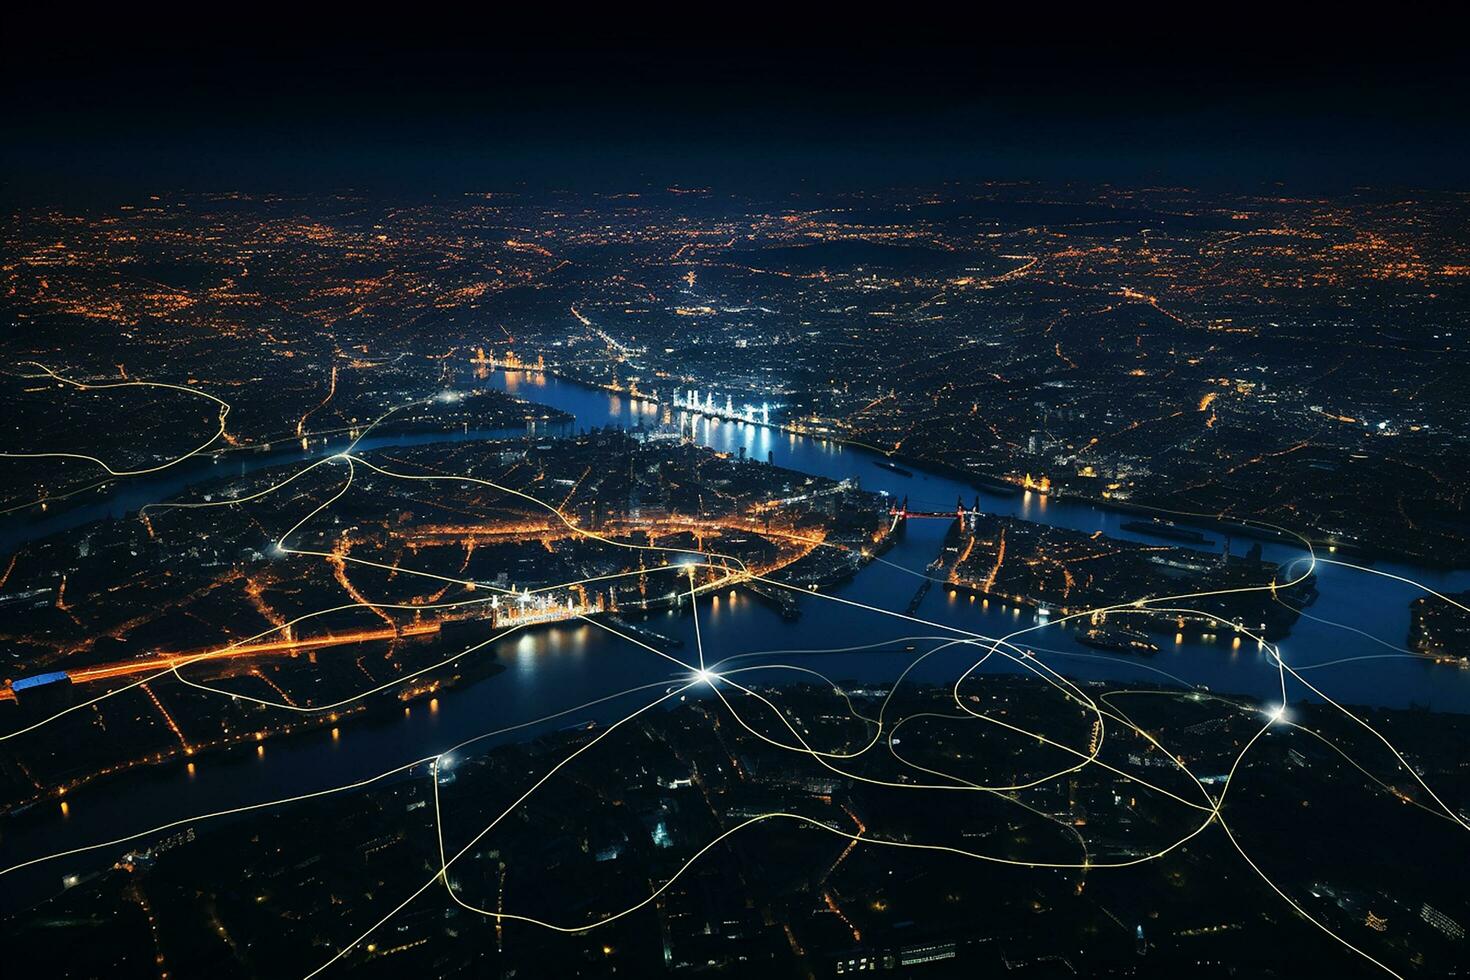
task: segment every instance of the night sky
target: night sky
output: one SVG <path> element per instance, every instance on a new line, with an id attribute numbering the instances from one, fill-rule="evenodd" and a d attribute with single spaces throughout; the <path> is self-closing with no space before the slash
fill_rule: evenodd
<path id="1" fill-rule="evenodd" d="M 433 36 L 402 31 L 397 42 L 332 33 L 326 41 L 290 25 L 207 29 L 195 41 L 130 22 L 86 36 L 31 40 L 4 58 L 7 117 L 2 163 L 8 194 L 49 199 L 98 190 L 371 188 L 430 193 L 520 185 L 613 189 L 648 183 L 772 190 L 1015 178 L 1250 185 L 1272 180 L 1323 191 L 1359 184 L 1457 186 L 1463 181 L 1470 85 L 1447 32 L 1430 42 L 1375 27 L 1352 39 L 1276 25 L 1095 22 L 1058 36 L 1059 10 L 1042 22 L 955 22 L 918 37 L 877 21 L 867 41 L 734 41 L 725 29 L 664 43 L 628 29 L 562 40 L 547 25 L 531 32 L 446 23 Z"/>

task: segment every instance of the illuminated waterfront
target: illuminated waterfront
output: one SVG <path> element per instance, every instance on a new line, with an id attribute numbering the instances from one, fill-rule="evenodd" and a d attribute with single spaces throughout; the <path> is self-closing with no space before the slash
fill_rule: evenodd
<path id="1" fill-rule="evenodd" d="M 511 726 L 642 684 L 676 680 L 680 672 L 591 625 L 536 626 L 487 648 L 507 668 L 502 674 L 439 695 L 434 709 L 421 700 L 402 712 L 348 724 L 335 739 L 324 732 L 274 741 L 263 748 L 130 773 L 69 796 L 65 821 L 17 817 L 3 841 L 8 859 L 62 847 L 70 840 L 98 838 L 249 800 L 305 792 L 370 776 L 497 727 Z M 1319 598 L 1282 644 L 1283 656 L 1344 703 L 1396 707 L 1431 703 L 1436 710 L 1470 711 L 1470 672 L 1393 652 L 1403 644 L 1414 586 L 1323 564 L 1318 571 Z M 829 676 L 878 683 L 892 680 L 912 654 L 912 635 L 937 635 L 932 629 L 861 615 L 838 603 L 809 599 L 795 623 L 740 591 L 726 591 L 701 602 L 710 655 L 715 661 L 779 650 L 783 661 L 808 662 Z M 1028 645 L 1075 679 L 1199 684 L 1218 692 L 1269 697 L 1279 681 L 1267 654 L 1253 642 L 1238 646 L 1229 640 L 1165 642 L 1159 656 L 1147 659 L 1110 656 L 1076 642 L 1079 626 L 1037 632 Z M 696 438 L 722 452 L 772 460 L 779 466 L 839 479 L 856 478 L 867 488 L 909 498 L 911 508 L 941 511 L 976 495 L 975 488 L 915 467 L 910 478 L 871 465 L 879 456 L 864 450 L 763 427 L 704 418 L 695 423 Z M 901 611 L 945 537 L 947 522 L 914 520 L 882 563 L 871 565 L 833 595 Z M 495 374 L 506 391 L 574 414 L 577 427 L 651 425 L 658 421 L 660 406 L 540 374 Z M 980 491 L 981 509 L 1088 532 L 1148 540 L 1120 528 L 1129 513 L 1028 493 L 1001 495 Z M 993 601 L 984 603 L 936 586 L 915 610 L 917 617 L 988 635 L 1001 635 L 1039 622 L 1035 610 Z M 14 874 L 7 895 L 20 904 L 50 889 L 63 869 L 57 865 Z M 582 721 L 616 719 L 629 708 L 611 701 L 505 736 L 512 740 Z M 942 682 L 972 661 L 973 652 L 960 646 L 925 662 L 909 680 Z M 1445 592 L 1470 586 L 1470 571 L 1443 572 L 1381 565 Z M 693 647 L 693 626 L 686 614 L 655 613 L 647 626 Z M 127 486 L 129 499 L 158 499 L 155 481 Z M 1266 544 L 1267 556 L 1282 562 L 1301 553 L 1285 545 Z M 801 650 L 865 646 L 868 650 L 802 655 Z M 452 434 L 454 442 L 484 438 L 486 434 Z M 201 479 L 219 475 L 208 466 L 200 466 Z M 1293 651 L 1324 651 L 1293 660 Z M 181 492 L 175 476 L 167 487 Z"/>
<path id="2" fill-rule="evenodd" d="M 0 243 L 0 931 L 7 976 L 159 980 L 720 977 L 724 980 L 1271 977 L 1416 980 L 1464 973 L 1470 901 L 1455 870 L 1470 858 L 1470 251 L 1468 63 L 1450 39 L 1336 38 L 1287 24 L 1189 46 L 1160 18 L 1055 18 L 1018 32 L 987 10 L 951 44 L 892 35 L 749 42 L 722 32 L 644 46 L 638 30 L 453 30 L 450 42 L 250 29 L 31 30 L 0 71 L 14 95 Z"/>

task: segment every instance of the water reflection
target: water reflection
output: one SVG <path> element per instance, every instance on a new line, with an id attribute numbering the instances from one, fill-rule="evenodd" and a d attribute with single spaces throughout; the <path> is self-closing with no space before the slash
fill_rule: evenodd
<path id="1" fill-rule="evenodd" d="M 438 710 L 408 706 L 387 725 L 360 724 L 329 739 L 313 737 L 286 740 L 188 772 L 178 766 L 139 772 L 78 795 L 101 793 L 106 805 L 62 807 L 67 821 L 6 828 L 9 854 L 38 854 L 222 807 L 310 791 L 369 776 L 481 734 L 681 674 L 679 666 L 584 623 L 539 627 L 501 640 L 483 650 L 506 668 L 501 676 L 440 692 Z M 888 683 L 914 658 L 953 636 L 946 631 L 814 598 L 804 600 L 801 619 L 788 623 L 766 605 L 738 592 L 700 601 L 710 661 L 768 651 L 867 647 L 842 653 L 783 653 L 776 659 L 817 669 L 835 679 Z M 1278 696 L 1276 670 L 1259 643 L 1252 656 L 1239 655 L 1239 636 L 1228 646 L 1175 638 L 1151 659 L 1104 657 L 1074 642 L 1075 631 L 1054 627 L 1026 634 L 1025 644 L 1049 665 L 1077 679 L 1166 683 L 1173 676 L 1223 692 Z M 911 465 L 911 478 L 873 465 L 880 457 L 865 450 L 813 440 L 769 428 L 702 418 L 686 426 L 704 444 L 736 456 L 743 445 L 748 456 L 812 474 L 856 481 L 865 488 L 907 498 L 915 510 L 947 511 L 977 495 L 974 487 Z M 1364 631 L 1356 634 L 1304 617 L 1293 630 L 1282 655 L 1295 666 L 1388 653 L 1405 641 L 1414 586 L 1323 564 L 1311 615 Z M 1470 673 L 1417 660 L 1388 658 L 1336 664 L 1306 675 L 1342 702 L 1402 707 L 1415 702 L 1443 710 L 1470 711 Z M 901 612 L 916 592 L 922 571 L 943 544 L 946 521 L 912 521 L 885 558 L 834 591 L 841 598 Z M 661 418 L 661 406 L 533 373 L 495 371 L 487 381 L 512 393 L 575 414 L 574 427 L 652 425 Z M 1092 533 L 1159 543 L 1120 528 L 1131 515 L 1040 494 L 1004 494 L 981 489 L 982 509 Z M 917 617 L 991 637 L 1021 629 L 1020 607 L 933 588 L 914 611 Z M 210 463 L 120 492 L 101 507 L 119 512 L 182 491 L 192 482 L 281 460 L 268 454 L 253 454 L 247 462 L 232 457 L 229 472 Z M 984 646 L 960 643 L 923 662 L 910 678 L 916 682 L 948 683 L 984 655 Z M 635 694 L 492 740 L 520 739 L 581 721 L 616 719 L 644 702 Z M 687 610 L 668 610 L 645 624 L 675 641 L 669 656 L 692 661 L 696 644 Z M 1443 572 L 1384 563 L 1381 570 L 1413 577 L 1442 592 L 1470 589 L 1470 572 Z M 40 868 L 35 876 L 12 875 L 8 888 L 49 887 L 56 869 Z M 1280 562 L 1301 556 L 1300 549 L 1274 542 L 1264 544 L 1265 557 Z M 979 672 L 1016 671 L 1011 661 L 991 656 Z M 443 440 L 442 435 L 383 440 L 384 445 Z M 487 433 L 454 433 L 454 441 L 483 440 Z M 1218 551 L 1229 538 L 1211 531 Z"/>
<path id="2" fill-rule="evenodd" d="M 868 451 L 763 427 L 698 417 L 686 428 L 700 443 L 737 456 L 741 445 L 752 458 L 826 477 L 855 480 L 864 488 L 907 499 L 914 510 L 948 511 L 957 498 L 968 502 L 977 495 L 973 486 L 908 465 L 910 478 L 872 464 L 882 458 Z M 1294 666 L 1384 652 L 1383 642 L 1400 649 L 1408 630 L 1410 601 L 1421 593 L 1412 586 L 1333 565 L 1317 566 L 1319 597 L 1310 615 L 1362 630 L 1365 636 L 1304 617 L 1293 630 Z M 1408 657 L 1360 662 L 1321 668 L 1312 680 L 1332 685 L 1333 694 L 1357 703 L 1403 706 L 1415 702 L 1452 710 L 1470 710 L 1470 672 L 1453 671 Z M 1002 493 L 981 488 L 978 493 L 982 510 L 1081 531 L 1154 544 L 1165 542 L 1121 527 L 1137 515 L 1032 491 Z M 530 376 L 530 387 L 501 373 L 507 384 L 520 384 L 520 395 L 575 414 L 581 426 L 637 424 L 621 398 L 614 402 L 603 392 L 547 375 Z M 1220 690 L 1250 693 L 1274 682 L 1274 670 L 1258 670 L 1258 658 L 1232 662 L 1215 643 L 1187 641 L 1182 635 L 1162 654 L 1186 656 L 1190 662 L 1178 666 L 1187 677 Z M 935 589 L 919 614 L 945 622 L 972 612 L 981 623 L 965 622 L 965 628 L 1001 633 L 1014 631 L 1021 609 L 1002 604 L 960 602 Z M 919 580 L 881 564 L 872 566 L 841 591 L 888 608 L 901 608 Z M 943 536 L 942 522 L 911 522 L 902 544 L 884 558 L 913 570 L 925 568 Z M 1441 592 L 1470 588 L 1470 571 L 1449 572 L 1384 563 L 1383 570 L 1412 577 Z M 1075 661 L 1076 671 L 1123 679 L 1149 676 L 1150 671 L 1123 660 Z M 1302 558 L 1304 550 L 1289 543 L 1262 541 L 1263 557 L 1279 563 Z M 1201 549 L 1217 552 L 1230 545 L 1238 554 L 1243 543 L 1212 528 L 1200 528 L 1214 544 Z M 1047 630 L 1036 635 L 1071 653 L 1085 655 L 1068 633 Z M 824 638 L 822 630 L 807 625 L 816 618 L 809 612 L 788 630 L 803 636 Z M 846 623 L 832 635 L 832 645 L 855 630 Z"/>

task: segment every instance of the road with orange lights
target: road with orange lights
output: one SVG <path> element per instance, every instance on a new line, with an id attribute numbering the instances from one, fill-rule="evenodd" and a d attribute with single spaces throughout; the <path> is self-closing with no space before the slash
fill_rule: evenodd
<path id="1" fill-rule="evenodd" d="M 376 776 L 313 793 L 265 801 L 255 801 L 189 818 L 193 823 L 358 789 L 390 775 L 415 772 L 431 781 L 439 859 L 421 884 L 408 895 L 385 897 L 386 911 L 351 940 L 334 942 L 332 955 L 302 973 L 307 980 L 330 969 L 425 893 L 440 885 L 455 904 L 499 923 L 521 922 L 554 932 L 581 934 L 619 920 L 651 905 L 686 872 L 722 842 L 760 824 L 801 826 L 846 842 L 846 847 L 879 847 L 899 853 L 921 851 L 974 862 L 976 866 L 1003 865 L 1035 869 L 1076 871 L 1083 874 L 1146 864 L 1176 851 L 1216 827 L 1264 886 L 1294 912 L 1349 953 L 1398 978 L 1403 974 L 1386 960 L 1388 953 L 1368 949 L 1364 939 L 1335 930 L 1307 908 L 1303 898 L 1281 883 L 1253 857 L 1231 826 L 1240 793 L 1231 794 L 1234 779 L 1272 729 L 1300 730 L 1290 716 L 1289 685 L 1299 685 L 1368 736 L 1375 751 L 1386 749 L 1393 761 L 1394 777 L 1415 788 L 1413 802 L 1420 810 L 1460 831 L 1470 832 L 1470 821 L 1443 800 L 1384 734 L 1361 715 L 1338 703 L 1285 659 L 1279 646 L 1243 626 L 1234 627 L 1235 632 L 1256 642 L 1267 653 L 1269 669 L 1279 686 L 1279 700 L 1263 706 L 1240 699 L 1221 698 L 1184 681 L 1184 690 L 1149 690 L 1150 695 L 1204 699 L 1227 707 L 1249 721 L 1253 734 L 1230 745 L 1230 763 L 1222 780 L 1202 778 L 1178 752 L 1172 751 L 1113 702 L 1118 697 L 1140 693 L 1126 689 L 1101 692 L 1077 683 L 1046 663 L 1044 657 L 1023 644 L 1067 622 L 1099 615 L 1189 614 L 1193 601 L 1231 593 L 1253 592 L 1269 594 L 1306 580 L 1320 561 L 1308 539 L 1296 536 L 1302 546 L 1303 559 L 1288 566 L 1287 577 L 1229 589 L 1193 590 L 1183 586 L 1177 594 L 1139 597 L 1084 610 L 992 637 L 819 590 L 800 588 L 772 576 L 774 569 L 750 569 L 736 558 L 710 550 L 633 544 L 581 527 L 558 506 L 524 492 L 484 479 L 463 475 L 423 475 L 398 472 L 355 453 L 356 443 L 346 451 L 309 465 L 289 479 L 248 498 L 226 501 L 202 501 L 162 505 L 180 507 L 237 506 L 272 493 L 311 468 L 328 465 L 346 469 L 341 488 L 276 536 L 275 546 L 283 556 L 381 569 L 391 568 L 396 574 L 483 589 L 500 596 L 517 594 L 485 583 L 445 576 L 370 558 L 294 547 L 291 543 L 302 528 L 326 514 L 351 486 L 359 466 L 385 478 L 429 484 L 441 481 L 477 484 L 517 498 L 544 511 L 560 533 L 659 558 L 667 562 L 649 571 L 628 574 L 683 574 L 686 604 L 692 615 L 697 658 L 686 662 L 600 621 L 595 624 L 631 646 L 669 661 L 675 671 L 668 680 L 606 695 L 592 704 L 641 693 L 643 703 L 617 721 L 602 728 L 542 774 L 525 792 L 490 820 L 453 854 L 446 845 L 439 774 L 451 757 L 462 757 L 472 746 L 511 729 L 486 732 L 439 753 L 390 768 Z M 900 835 L 885 835 L 882 829 L 857 823 L 856 830 L 834 825 L 806 814 L 775 810 L 751 816 L 728 826 L 700 846 L 670 875 L 663 878 L 646 896 L 628 907 L 578 914 L 561 921 L 549 921 L 516 913 L 500 904 L 483 908 L 464 895 L 450 870 L 563 769 L 582 755 L 592 752 L 625 724 L 693 690 L 710 695 L 736 724 L 764 742 L 809 759 L 847 781 L 873 786 L 875 790 L 909 793 L 982 793 L 1035 813 L 1039 812 L 1016 795 L 1019 791 L 1054 782 L 1093 768 L 1152 793 L 1165 806 L 1179 809 L 1187 818 L 1188 827 L 1177 839 L 1136 856 L 1108 860 L 1095 858 L 1074 826 L 1068 832 L 1077 836 L 1080 853 L 1075 861 L 1019 858 Z M 700 620 L 699 599 L 714 590 L 743 579 L 842 605 L 855 616 L 871 616 L 913 624 L 923 631 L 903 639 L 934 642 L 932 647 L 905 660 L 882 700 L 876 718 L 862 717 L 836 682 L 804 666 L 761 658 L 758 663 L 734 666 L 734 660 L 707 660 Z M 954 706 L 964 718 L 1013 732 L 1057 751 L 1062 757 L 1055 770 L 1033 779 L 989 785 L 977 783 L 958 774 L 918 765 L 900 755 L 894 733 L 908 719 L 887 717 L 894 694 L 919 665 L 942 651 L 971 652 L 970 663 L 954 677 L 951 693 Z M 183 676 L 182 667 L 296 653 L 343 645 L 435 634 L 446 619 L 414 623 L 410 625 L 305 637 L 291 635 L 297 625 L 318 615 L 345 609 L 386 609 L 403 607 L 358 597 L 350 604 L 297 617 L 259 635 L 223 647 L 189 653 L 160 654 L 153 657 L 67 670 L 67 675 L 76 683 L 139 678 L 18 730 L 0 736 L 0 742 L 41 732 L 54 720 L 141 685 L 152 698 L 148 683 L 174 680 L 207 692 L 236 696 Z M 773 697 L 739 680 L 746 671 L 783 670 L 814 676 L 844 699 L 852 716 L 870 728 L 870 738 L 854 750 L 817 747 Z M 965 687 L 983 682 L 982 668 L 993 659 L 1035 679 L 1039 689 L 1074 704 L 1091 724 L 1086 746 L 1069 745 L 1062 737 L 1028 729 L 1007 718 L 1005 713 L 977 710 Z M 1179 792 L 1159 784 L 1161 780 L 1103 759 L 1103 747 L 1110 736 L 1122 733 L 1142 740 L 1159 754 L 1170 772 L 1182 777 Z M 256 703 L 285 711 L 316 713 L 337 709 L 413 679 L 476 650 L 477 645 L 435 665 L 329 705 L 306 707 L 254 698 Z M 110 847 L 160 832 L 186 822 L 177 821 L 122 836 L 36 857 L 0 869 L 0 876 L 63 856 Z M 789 532 L 770 531 L 753 520 L 749 523 L 729 522 L 725 528 L 782 537 L 802 555 L 818 548 L 851 549 L 816 536 L 806 537 Z M 885 751 L 908 770 L 902 780 L 873 778 L 855 770 L 854 762 L 872 752 Z M 1368 574 L 1389 575 L 1439 597 L 1470 614 L 1470 608 L 1404 577 L 1338 562 L 1329 562 Z M 588 615 L 588 610 L 568 609 L 567 614 L 528 613 L 518 626 Z M 865 559 L 882 562 L 921 580 L 930 579 L 928 574 L 864 554 Z M 512 728 L 521 728 L 586 708 L 583 704 Z M 1402 799 L 1404 793 L 1375 778 L 1381 791 Z M 693 553 L 702 556 L 694 565 L 667 563 Z M 654 530 L 689 530 L 679 522 L 665 521 Z M 1333 747 L 1366 774 L 1368 770 L 1334 743 Z M 1290 536 L 1289 530 L 1260 522 L 1251 523 Z M 229 406 L 221 401 L 221 431 Z M 586 582 L 572 582 L 546 588 L 571 588 Z M 1170 517 L 1206 517 L 1170 511 Z M 996 567 L 1005 559 L 1002 541 Z M 766 723 L 751 723 L 758 713 Z M 379 419 L 387 418 L 395 409 L 388 409 Z M 617 342 L 602 336 L 611 348 Z M 1046 489 L 1044 477 L 1036 488 Z M 778 735 L 769 734 L 774 722 Z M 46 455 L 75 456 L 66 452 Z"/>

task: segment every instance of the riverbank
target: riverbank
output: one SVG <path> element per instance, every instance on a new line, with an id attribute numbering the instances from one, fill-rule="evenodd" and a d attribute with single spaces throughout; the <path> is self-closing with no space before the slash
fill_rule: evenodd
<path id="1" fill-rule="evenodd" d="M 489 741 L 518 740 L 588 718 L 614 721 L 686 674 L 678 666 L 586 622 L 568 622 L 527 629 L 490 644 L 501 670 L 491 683 L 468 683 L 438 695 L 439 708 L 385 716 L 381 724 L 353 722 L 334 740 L 324 732 L 272 742 L 263 754 L 237 750 L 187 768 L 185 761 L 143 769 L 68 796 L 68 814 L 43 804 L 29 820 L 6 822 L 0 842 L 7 863 L 129 833 L 175 818 L 340 786 L 434 754 L 487 731 L 500 733 Z M 1105 655 L 1076 641 L 1078 630 L 1051 630 L 1035 611 L 930 588 L 913 601 L 952 521 L 912 519 L 881 561 L 872 561 L 847 582 L 802 601 L 802 615 L 793 623 L 742 590 L 698 602 L 707 661 L 804 663 L 838 680 L 882 687 L 937 643 L 963 636 L 1000 636 L 1027 630 L 1024 644 L 1056 670 L 1084 684 L 1185 684 L 1262 699 L 1279 696 L 1279 669 L 1257 644 L 1187 636 L 1148 658 Z M 1409 628 L 1409 603 L 1424 592 L 1410 583 L 1321 562 L 1317 568 L 1319 599 L 1280 644 L 1283 658 L 1341 704 L 1389 708 L 1428 705 L 1439 711 L 1470 712 L 1470 672 L 1399 652 Z M 920 509 L 952 512 L 956 496 L 973 497 L 971 486 L 918 466 L 908 478 L 871 465 L 872 452 L 731 423 L 700 423 L 693 431 L 700 443 L 736 455 L 743 445 L 749 457 L 819 476 L 853 480 Z M 624 398 L 554 379 L 508 381 L 499 371 L 488 383 L 516 385 L 516 395 L 566 411 L 584 428 L 646 424 L 655 413 Z M 981 506 L 989 512 L 1129 540 L 1149 540 L 1121 529 L 1130 512 L 1033 494 L 985 496 Z M 911 679 L 942 683 L 972 665 L 982 650 L 957 645 L 918 664 Z M 1381 569 L 1450 595 L 1470 588 L 1470 574 L 1387 564 Z M 687 603 L 635 621 L 691 648 L 697 643 Z M 63 862 L 10 876 L 6 887 L 20 894 L 35 886 L 48 893 L 64 872 L 88 866 L 83 862 Z M 1304 558 L 1302 546 L 1267 542 L 1266 558 L 1279 564 Z M 423 441 L 478 441 L 477 433 L 454 432 Z M 1016 672 L 1010 661 L 992 657 L 982 671 Z M 1293 682 L 1292 699 L 1314 697 Z M 206 478 L 226 475 L 205 463 Z"/>
<path id="2" fill-rule="evenodd" d="M 1291 531 L 1218 515 L 1173 510 L 1153 504 L 1077 492 L 1074 488 L 1053 487 L 1045 491 L 1033 490 L 1005 477 L 980 473 L 937 460 L 898 451 L 888 451 L 861 440 L 828 432 L 814 433 L 805 428 L 778 421 L 768 423 L 691 413 L 726 424 L 759 426 L 802 438 L 819 440 L 870 453 L 879 461 L 940 475 L 965 484 L 969 489 L 996 496 L 1015 497 L 1028 492 L 1041 494 L 1058 501 L 1071 501 L 1127 514 L 1177 521 L 1183 519 L 1201 528 L 1234 537 L 1295 546 L 1308 542 L 1315 549 L 1367 564 L 1398 560 L 1442 571 L 1470 570 L 1470 555 L 1458 563 L 1445 557 L 1340 541 L 1318 528 Z M 549 366 L 533 372 L 588 389 L 641 401 L 662 408 L 674 408 L 662 399 L 584 379 Z M 516 369 L 530 374 L 532 369 Z"/>

